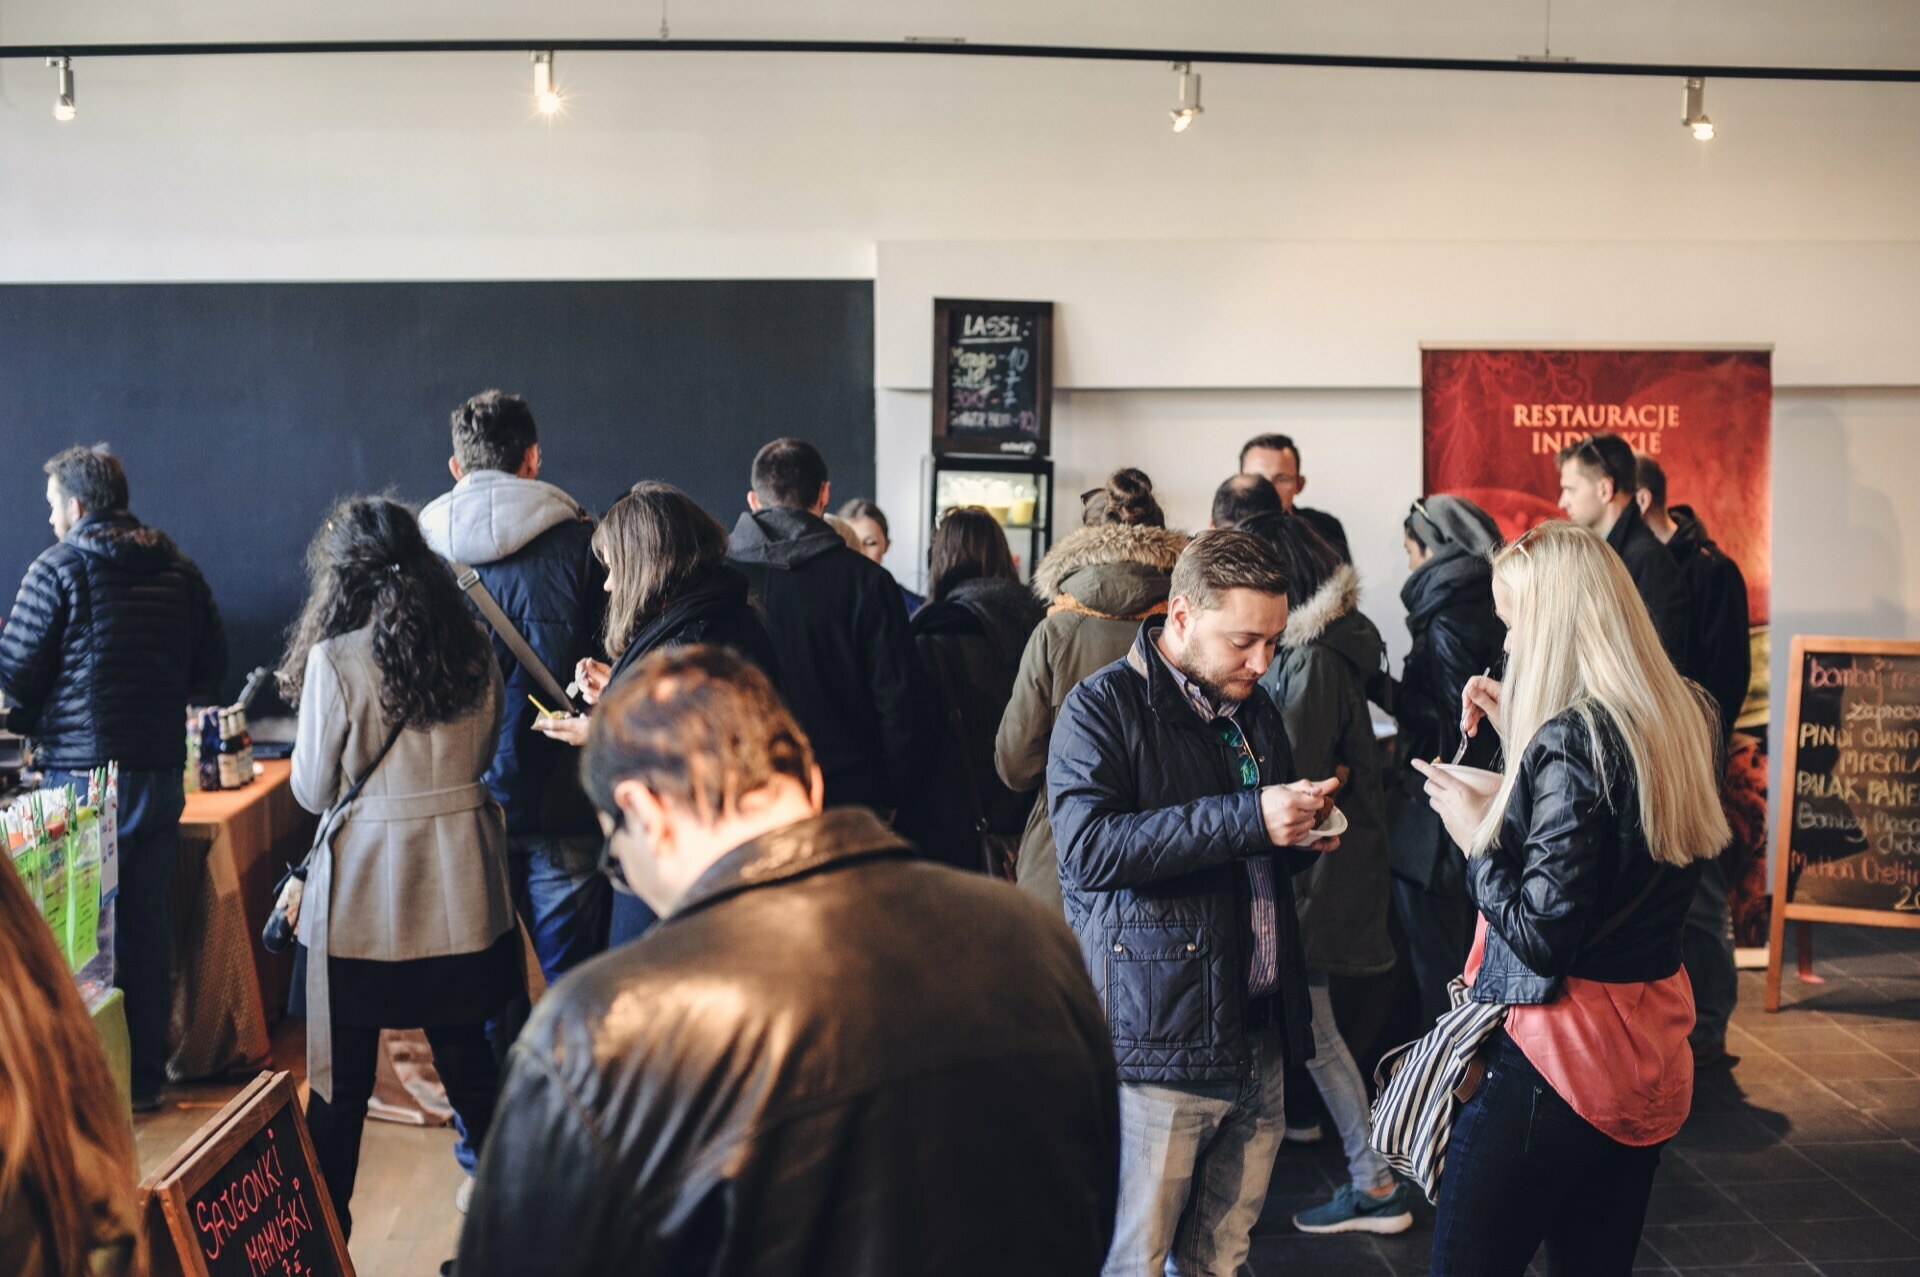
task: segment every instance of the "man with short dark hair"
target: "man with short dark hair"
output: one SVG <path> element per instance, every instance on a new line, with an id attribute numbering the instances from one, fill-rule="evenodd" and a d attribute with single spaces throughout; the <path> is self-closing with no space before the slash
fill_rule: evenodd
<path id="1" fill-rule="evenodd" d="M 1330 513 L 1297 505 L 1297 498 L 1306 486 L 1306 476 L 1302 469 L 1299 448 L 1293 439 L 1286 434 L 1270 433 L 1257 436 L 1245 442 L 1240 453 L 1240 473 L 1261 476 L 1270 482 L 1286 511 L 1303 519 L 1338 552 L 1343 562 L 1351 562 L 1351 554 L 1342 522 Z"/>
<path id="2" fill-rule="evenodd" d="M 732 564 L 745 574 L 780 652 L 787 700 L 812 741 L 826 780 L 826 805 L 863 804 L 887 815 L 907 806 L 922 764 L 925 694 L 900 591 L 891 574 L 849 547 L 821 517 L 829 505 L 830 485 L 825 459 L 809 442 L 783 437 L 762 447 L 753 462 L 747 512 L 740 516 L 731 538 Z"/>
<path id="3" fill-rule="evenodd" d="M 1690 596 L 1691 620 L 1689 671 L 1717 702 L 1724 739 L 1730 741 L 1745 701 L 1751 678 L 1749 603 L 1746 583 L 1738 565 L 1718 548 L 1692 510 L 1683 504 L 1669 507 L 1667 477 L 1659 463 L 1647 455 L 1637 455 L 1637 504 L 1649 530 L 1664 543 L 1678 565 Z M 1726 1028 L 1739 998 L 1731 915 L 1725 871 L 1719 857 L 1705 862 L 1683 932 L 1683 955 L 1696 1000 L 1696 1023 L 1689 1037 L 1697 1065 L 1706 1066 L 1726 1059 Z"/>
<path id="4" fill-rule="evenodd" d="M 1645 524 L 1635 501 L 1636 473 L 1633 451 L 1618 435 L 1603 432 L 1566 446 L 1557 455 L 1561 493 L 1558 505 L 1570 520 L 1605 539 L 1624 562 L 1666 651 L 1682 674 L 1689 674 L 1690 607 L 1685 585 L 1672 556 Z"/>
<path id="5" fill-rule="evenodd" d="M 1231 477 L 1221 483 L 1214 495 L 1209 526 L 1214 529 L 1233 528 L 1262 515 L 1283 513 L 1285 508 L 1272 483 L 1260 475 L 1243 473 Z"/>
<path id="6" fill-rule="evenodd" d="M 57 541 L 31 564 L 0 635 L 0 689 L 8 701 L 7 727 L 30 738 L 49 787 L 71 784 L 84 794 L 90 769 L 118 762 L 118 889 L 115 937 L 116 982 L 123 991 L 131 1045 L 134 1107 L 144 1112 L 158 1107 L 166 1075 L 172 953 L 170 889 L 184 799 L 185 709 L 190 700 L 211 698 L 226 673 L 227 647 L 221 620 L 202 574 L 161 531 L 145 526 L 128 510 L 129 488 L 121 462 L 103 446 L 69 448 L 46 462 L 46 496 Z"/>
<path id="7" fill-rule="evenodd" d="M 543 999 L 513 1052 L 460 1247 L 459 1277 L 660 1273 L 1088 1277 L 1098 1270 L 1112 1232 L 1118 1135 L 1113 1064 L 1099 1005 L 1067 930 L 1047 908 L 1000 883 L 924 861 L 865 809 L 822 810 L 822 780 L 807 739 L 760 672 L 725 649 L 698 646 L 652 654 L 594 712 L 582 770 L 608 836 L 610 867 L 662 917 L 650 933 L 581 967 Z"/>
<path id="8" fill-rule="evenodd" d="M 471 567 L 542 663 L 564 684 L 580 660 L 596 655 L 604 616 L 606 572 L 590 549 L 594 525 L 582 506 L 561 489 L 539 479 L 543 460 L 537 423 L 524 398 L 494 389 L 472 397 L 451 413 L 453 488 L 421 509 L 420 526 L 429 545 L 441 558 Z M 607 946 L 612 892 L 597 868 L 598 839 L 591 810 L 578 789 L 574 748 L 534 731 L 535 699 L 548 696 L 499 634 L 492 633 L 494 651 L 505 678 L 506 697 L 500 736 L 485 782 L 506 816 L 511 890 L 548 984 Z M 508 1021 L 505 1036 L 509 1041 L 518 1022 Z"/>
<path id="9" fill-rule="evenodd" d="M 1287 624 L 1287 571 L 1272 545 L 1248 532 L 1206 531 L 1192 541 L 1175 564 L 1167 613 L 1143 622 L 1130 655 L 1092 674 L 1066 697 L 1052 736 L 1046 781 L 1067 915 L 1104 1001 L 1121 1076 L 1121 1188 L 1114 1242 L 1105 1270 L 1112 1277 L 1161 1274 L 1171 1260 L 1179 1273 L 1224 1276 L 1241 1271 L 1285 1125 L 1284 1080 L 1287 1062 L 1312 1058 L 1311 1009 L 1290 876 L 1311 866 L 1314 851 L 1301 852 L 1332 803 L 1336 780 L 1298 781 L 1280 713 L 1259 686 Z"/>

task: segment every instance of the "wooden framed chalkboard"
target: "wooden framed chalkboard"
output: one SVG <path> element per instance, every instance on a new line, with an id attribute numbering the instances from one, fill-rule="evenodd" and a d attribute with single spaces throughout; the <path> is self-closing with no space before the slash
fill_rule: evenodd
<path id="1" fill-rule="evenodd" d="M 1786 922 L 1790 920 L 1920 929 L 1920 642 L 1794 636 L 1791 646 L 1765 1009 L 1778 1010 Z"/>
<path id="2" fill-rule="evenodd" d="M 1052 302 L 936 299 L 934 305 L 933 451 L 937 454 L 1004 455 L 1040 458 L 1050 456 L 1050 418 L 1052 383 Z"/>
<path id="3" fill-rule="evenodd" d="M 322 1180 L 291 1075 L 286 1072 L 261 1074 L 142 1183 L 143 1208 L 156 1275 L 175 1273 L 196 1277 L 355 1277 L 351 1259 Z"/>

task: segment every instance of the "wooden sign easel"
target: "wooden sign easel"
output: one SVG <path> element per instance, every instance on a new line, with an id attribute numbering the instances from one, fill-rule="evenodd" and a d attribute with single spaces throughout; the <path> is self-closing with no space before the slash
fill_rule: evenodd
<path id="1" fill-rule="evenodd" d="M 141 1184 L 141 1212 L 156 1277 L 222 1277 L 226 1273 L 287 1275 L 293 1277 L 356 1277 L 347 1246 L 322 1178 L 290 1073 L 261 1073 Z M 256 1162 L 244 1168 L 236 1163 L 251 1152 Z M 238 1168 L 231 1191 L 219 1191 Z"/>
<path id="2" fill-rule="evenodd" d="M 1920 930 L 1920 906 L 1910 912 L 1794 902 L 1789 894 L 1797 804 L 1797 777 L 1799 772 L 1804 678 L 1808 655 L 1899 657 L 1920 665 L 1920 642 L 1795 635 L 1791 643 L 1787 704 L 1782 734 L 1781 788 L 1775 846 L 1774 879 L 1764 1006 L 1767 1012 L 1779 1011 L 1786 923 L 1791 920 L 1801 923 L 1801 977 L 1811 977 L 1809 923 L 1820 922 Z"/>

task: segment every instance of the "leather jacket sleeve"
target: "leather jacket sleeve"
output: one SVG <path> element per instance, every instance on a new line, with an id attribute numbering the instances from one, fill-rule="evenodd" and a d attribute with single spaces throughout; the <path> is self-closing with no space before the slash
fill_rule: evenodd
<path id="1" fill-rule="evenodd" d="M 1501 841 L 1468 862 L 1467 881 L 1470 895 L 1490 925 L 1523 964 L 1540 976 L 1562 977 L 1577 961 L 1585 938 L 1598 921 L 1603 858 L 1615 835 L 1614 815 L 1602 796 L 1601 782 L 1585 723 L 1555 721 L 1541 728 L 1520 763 L 1524 773 L 1516 785 Z M 1516 829 L 1525 830 L 1524 846 L 1509 847 Z"/>
<path id="2" fill-rule="evenodd" d="M 13 608 L 0 630 L 0 687 L 11 704 L 6 718 L 9 729 L 30 735 L 58 673 L 70 609 L 68 593 L 54 568 L 44 558 L 35 560 L 22 583 Z"/>
<path id="3" fill-rule="evenodd" d="M 516 1046 L 499 1097 L 459 1244 L 458 1277 L 519 1277 L 536 1271 L 544 1277 L 587 1277 L 603 1273 L 608 1255 L 623 1254 L 626 1272 L 657 1271 L 635 1247 L 639 1238 L 626 1206 L 638 1196 L 638 1187 L 612 1163 L 606 1142 L 590 1127 L 579 1103 L 535 1052 Z"/>
<path id="4" fill-rule="evenodd" d="M 1140 811 L 1131 772 L 1133 750 L 1108 706 L 1087 695 L 1085 683 L 1065 701 L 1053 737 L 1047 772 L 1050 810 L 1063 879 L 1084 891 L 1115 891 L 1197 872 L 1255 853 L 1273 850 L 1261 815 L 1258 789 L 1212 796 L 1179 805 Z"/>

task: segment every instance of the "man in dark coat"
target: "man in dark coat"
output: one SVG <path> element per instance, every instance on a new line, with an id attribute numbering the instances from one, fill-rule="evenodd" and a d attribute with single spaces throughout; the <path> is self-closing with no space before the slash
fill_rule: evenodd
<path id="1" fill-rule="evenodd" d="M 543 999 L 514 1049 L 460 1247 L 459 1277 L 581 1277 L 606 1273 L 869 1277 L 1093 1277 L 1113 1231 L 1118 1142 L 1115 1071 L 1098 1002 L 1067 930 L 1048 908 L 1003 884 L 925 861 L 865 809 L 821 810 L 821 779 L 806 739 L 761 673 L 724 648 L 692 647 L 653 654 L 594 713 L 583 768 L 620 873 L 663 917 L 648 934 L 583 966 Z"/>
<path id="2" fill-rule="evenodd" d="M 1352 562 L 1347 538 L 1340 520 L 1328 512 L 1296 505 L 1297 497 L 1305 489 L 1307 478 L 1302 468 L 1299 447 L 1289 435 L 1275 433 L 1257 436 L 1244 444 L 1240 454 L 1240 473 L 1264 476 L 1272 485 L 1286 511 L 1303 519 L 1336 550 L 1343 562 Z"/>
<path id="3" fill-rule="evenodd" d="M 822 518 L 831 490 L 825 461 L 810 443 L 785 437 L 764 446 L 754 459 L 748 512 L 741 515 L 731 537 L 732 564 L 744 574 L 779 651 L 786 699 L 810 738 L 826 779 L 827 806 L 865 805 L 888 817 L 905 805 L 921 777 L 928 700 L 899 588 L 888 571 L 852 550 Z"/>
<path id="4" fill-rule="evenodd" d="M 84 794 L 90 769 L 118 762 L 118 889 L 115 938 L 116 982 L 123 991 L 131 1045 L 134 1107 L 157 1109 L 164 1083 L 171 1001 L 170 884 L 184 802 L 185 710 L 190 699 L 210 698 L 227 672 L 227 641 L 209 589 L 197 567 L 160 531 L 145 526 L 128 511 L 128 481 L 119 460 L 103 448 L 75 447 L 48 460 L 46 493 L 57 542 L 31 564 L 0 635 L 0 686 L 9 704 L 7 727 L 30 738 L 50 786 L 71 784 Z"/>
<path id="5" fill-rule="evenodd" d="M 1681 674 L 1691 676 L 1690 661 L 1691 608 L 1684 581 L 1672 555 L 1642 520 L 1636 500 L 1636 469 L 1633 451 L 1617 434 L 1597 434 L 1562 449 L 1558 454 L 1561 494 L 1558 505 L 1570 520 L 1604 538 L 1624 562 L 1667 653 Z"/>
<path id="6" fill-rule="evenodd" d="M 1167 616 L 1144 621 L 1130 655 L 1092 674 L 1066 697 L 1053 733 L 1047 780 L 1066 914 L 1103 998 L 1121 1077 L 1121 1198 L 1108 1274 L 1160 1273 L 1172 1254 L 1181 1272 L 1233 1273 L 1244 1263 L 1283 1132 L 1285 1063 L 1312 1057 L 1311 1013 L 1290 876 L 1311 866 L 1314 853 L 1286 851 L 1308 841 L 1330 804 L 1336 781 L 1296 782 L 1280 712 L 1258 688 L 1287 623 L 1286 570 L 1272 546 L 1246 531 L 1203 532 L 1175 564 Z"/>
<path id="7" fill-rule="evenodd" d="M 427 504 L 420 513 L 421 531 L 436 555 L 471 568 L 538 658 L 562 685 L 570 679 L 578 661 L 596 654 L 604 615 L 605 572 L 590 548 L 594 525 L 583 508 L 562 490 L 539 479 L 542 460 L 537 424 L 523 397 L 490 390 L 468 400 L 452 413 L 452 490 Z M 530 699 L 549 697 L 503 639 L 488 628 L 506 685 L 501 735 L 485 783 L 504 811 L 509 839 L 509 873 L 515 901 L 548 984 L 606 947 L 612 891 L 596 866 L 600 838 L 576 779 L 574 749 L 532 730 L 538 712 Z"/>
<path id="8" fill-rule="evenodd" d="M 447 464 L 456 486 L 421 509 L 420 530 L 436 555 L 472 570 L 544 666 L 564 686 L 579 660 L 597 655 L 604 614 L 606 572 L 591 549 L 593 521 L 570 495 L 538 478 L 544 461 L 536 420 L 522 397 L 493 389 L 472 397 L 451 413 L 452 453 Z M 509 888 L 547 984 L 608 946 L 614 893 L 597 866 L 600 841 L 590 808 L 578 786 L 574 748 L 534 730 L 535 701 L 551 698 L 469 597 L 469 606 L 488 633 L 505 683 L 500 736 L 484 782 L 506 818 Z M 503 1054 L 521 1029 L 530 1006 L 522 996 L 486 1025 L 497 1054 Z M 478 1158 L 461 1127 L 455 1157 L 471 1175 Z"/>
<path id="9" fill-rule="evenodd" d="M 1680 568 L 1692 605 L 1690 671 L 1718 705 L 1724 740 L 1730 741 L 1752 678 L 1748 588 L 1738 565 L 1721 551 L 1688 506 L 1668 506 L 1667 480 L 1663 468 L 1649 456 L 1637 457 L 1637 499 L 1648 528 L 1665 543 Z M 1730 904 L 1724 867 L 1718 858 L 1705 863 L 1683 935 L 1683 954 L 1696 999 L 1696 1024 L 1689 1038 L 1698 1064 L 1706 1065 L 1725 1059 L 1726 1028 L 1738 996 Z"/>

